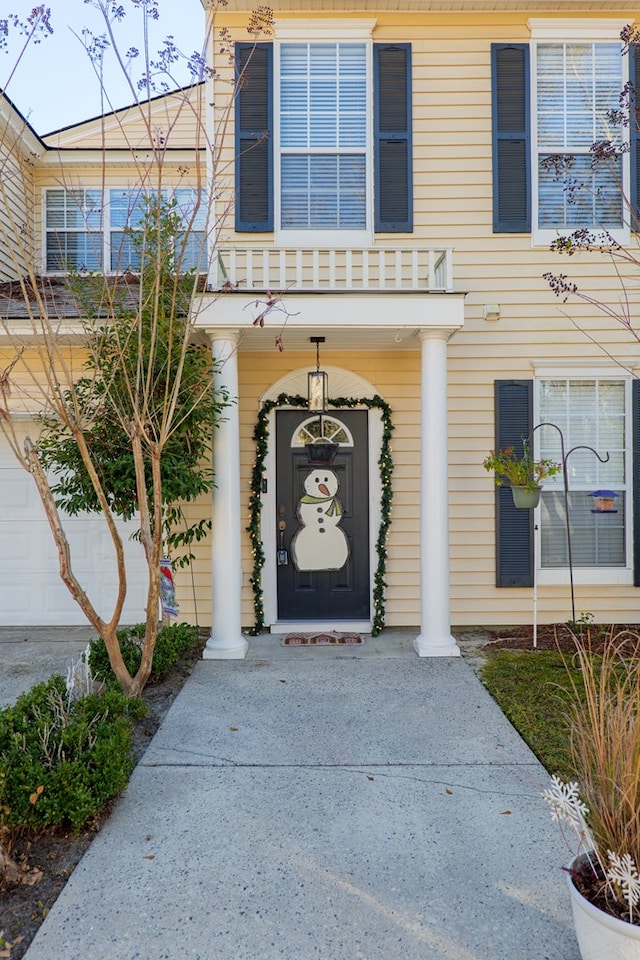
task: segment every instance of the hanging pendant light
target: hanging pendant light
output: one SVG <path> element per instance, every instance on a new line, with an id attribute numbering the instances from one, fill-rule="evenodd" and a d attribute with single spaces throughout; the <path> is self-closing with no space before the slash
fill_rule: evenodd
<path id="1" fill-rule="evenodd" d="M 316 345 L 316 371 L 308 371 L 308 405 L 310 410 L 324 412 L 326 409 L 328 393 L 328 374 L 320 369 L 319 344 L 325 342 L 325 337 L 311 337 L 310 341 Z"/>
<path id="2" fill-rule="evenodd" d="M 327 408 L 328 392 L 328 374 L 320 369 L 319 344 L 325 342 L 325 337 L 311 337 L 310 342 L 316 345 L 316 370 L 308 372 L 308 409 L 319 413 L 319 437 L 305 444 L 308 461 L 312 465 L 324 466 L 332 462 L 337 452 L 338 444 L 324 439 L 323 416 Z"/>

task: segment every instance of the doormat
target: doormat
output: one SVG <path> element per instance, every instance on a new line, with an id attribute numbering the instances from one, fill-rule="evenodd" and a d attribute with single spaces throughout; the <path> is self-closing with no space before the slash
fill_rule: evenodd
<path id="1" fill-rule="evenodd" d="M 355 633 L 292 633 L 284 636 L 282 645 L 300 646 L 325 645 L 356 645 L 364 643 L 363 637 Z"/>

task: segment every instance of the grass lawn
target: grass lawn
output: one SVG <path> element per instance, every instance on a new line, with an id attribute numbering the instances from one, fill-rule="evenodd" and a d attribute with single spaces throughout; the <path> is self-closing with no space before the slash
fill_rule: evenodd
<path id="1" fill-rule="evenodd" d="M 570 681 L 561 653 L 548 651 L 503 651 L 490 652 L 482 672 L 483 682 L 510 721 L 549 772 L 566 781 L 576 777 L 571 762 L 568 741 L 568 717 L 567 706 Z M 581 689 L 580 673 L 576 668 L 572 673 Z"/>

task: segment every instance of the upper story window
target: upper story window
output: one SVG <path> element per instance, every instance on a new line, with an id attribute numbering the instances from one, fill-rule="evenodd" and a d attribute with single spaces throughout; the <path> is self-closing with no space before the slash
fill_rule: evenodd
<path id="1" fill-rule="evenodd" d="M 374 232 L 408 232 L 412 230 L 411 97 L 411 49 L 409 44 L 380 44 L 358 39 L 367 35 L 364 26 L 349 28 L 358 35 L 341 40 L 346 30 L 336 27 L 336 42 L 325 40 L 327 30 L 314 42 L 290 38 L 294 28 L 288 27 L 286 39 L 275 43 L 236 44 L 236 64 L 239 82 L 235 116 L 236 177 L 235 182 L 236 231 L 243 232 L 275 232 L 279 241 L 299 245 L 370 243 Z M 315 25 L 306 32 L 318 32 Z M 302 37 L 305 30 L 295 27 Z"/>
<path id="2" fill-rule="evenodd" d="M 54 188 L 45 191 L 45 263 L 47 273 L 65 272 L 71 270 L 92 271 L 106 269 L 112 273 L 140 267 L 140 252 L 133 238 L 143 227 L 144 201 L 140 191 L 127 188 L 112 188 L 104 192 L 96 188 L 81 188 L 69 190 Z M 163 191 L 164 198 L 175 202 L 175 210 L 185 225 L 185 233 L 177 236 L 176 257 L 182 270 L 204 269 L 206 208 L 204 202 L 196 209 L 197 191 L 192 188 L 177 188 L 170 191 Z"/>
<path id="3" fill-rule="evenodd" d="M 103 202 L 102 191 L 98 189 L 48 189 L 46 193 L 46 212 L 45 216 L 46 244 L 45 263 L 47 272 L 64 272 L 70 267 L 92 271 L 101 269 L 103 261 Z"/>
<path id="4" fill-rule="evenodd" d="M 623 226 L 623 163 L 621 153 L 595 162 L 590 148 L 598 141 L 609 141 L 619 148 L 622 144 L 621 127 L 611 124 L 610 111 L 617 109 L 623 85 L 621 43 L 537 43 L 535 54 L 535 77 L 536 139 L 534 169 L 537 176 L 537 226 L 540 231 L 574 230 L 580 228 L 616 230 Z"/>
<path id="5" fill-rule="evenodd" d="M 620 97 L 630 72 L 632 76 L 638 52 L 632 47 L 624 57 L 620 35 L 623 20 L 530 20 L 532 43 L 492 44 L 493 203 L 493 228 L 495 232 L 532 232 L 533 243 L 546 245 L 562 234 L 581 229 L 610 232 L 616 241 L 628 240 L 629 219 L 626 203 L 637 204 L 638 184 L 632 180 L 626 138 L 635 136 L 634 130 L 613 122 L 611 112 L 620 109 Z M 593 143 L 612 143 L 607 159 L 594 159 Z"/>
<path id="6" fill-rule="evenodd" d="M 285 230 L 323 230 L 366 229 L 368 220 L 367 201 L 367 158 L 368 136 L 367 84 L 367 49 L 365 44 L 285 44 L 280 46 L 280 151 L 280 229 Z"/>

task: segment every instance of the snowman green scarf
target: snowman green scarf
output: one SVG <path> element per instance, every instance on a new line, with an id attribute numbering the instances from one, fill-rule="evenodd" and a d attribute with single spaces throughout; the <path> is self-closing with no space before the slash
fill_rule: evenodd
<path id="1" fill-rule="evenodd" d="M 319 497 L 311 495 L 305 495 L 300 499 L 300 503 L 313 504 L 326 503 L 330 501 L 330 506 L 323 512 L 328 516 L 341 516 L 343 510 L 335 496 Z"/>

